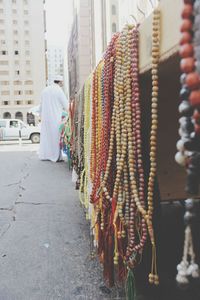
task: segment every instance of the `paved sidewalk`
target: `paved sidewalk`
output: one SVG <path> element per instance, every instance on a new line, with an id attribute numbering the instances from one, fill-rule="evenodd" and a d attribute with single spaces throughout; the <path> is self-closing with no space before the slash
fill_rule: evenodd
<path id="1" fill-rule="evenodd" d="M 118 291 L 112 291 L 105 288 L 102 279 L 102 273 L 97 259 L 91 259 L 90 254 L 89 226 L 86 221 L 78 199 L 78 194 L 74 189 L 74 185 L 71 181 L 71 175 L 67 168 L 66 163 L 60 163 L 42 162 L 38 160 L 36 152 L 0 152 L 0 159 L 1 170 L 0 175 L 0 282 L 0 300 L 74 300 L 78 299 L 82 300 L 123 299 Z"/>

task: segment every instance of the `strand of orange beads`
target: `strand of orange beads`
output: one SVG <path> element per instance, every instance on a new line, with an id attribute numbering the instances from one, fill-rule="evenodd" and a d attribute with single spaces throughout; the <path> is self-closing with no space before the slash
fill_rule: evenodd
<path id="1" fill-rule="evenodd" d="M 100 100 L 100 95 L 101 91 L 99 89 L 99 78 L 100 74 L 101 62 L 100 62 L 93 72 L 92 85 L 92 106 L 91 135 L 91 139 L 90 160 L 90 173 L 91 183 L 93 184 L 95 181 L 97 175 L 99 160 L 98 161 L 99 156 L 100 136 L 101 129 L 100 128 L 100 124 L 99 120 L 101 119 L 101 116 L 99 116 L 100 112 L 100 107 L 101 103 Z M 98 201 L 94 207 L 94 211 L 95 215 L 94 218 L 96 243 L 98 243 L 99 235 L 99 224 L 98 220 L 102 205 L 102 201 Z"/>
<path id="2" fill-rule="evenodd" d="M 110 142 L 108 154 L 108 158 L 106 166 L 105 174 L 103 178 L 102 186 L 105 197 L 111 204 L 112 209 L 111 214 L 111 221 L 117 218 L 113 218 L 116 212 L 116 204 L 118 205 L 117 210 L 119 210 L 119 214 L 122 218 L 120 206 L 121 202 L 121 175 L 125 158 L 124 154 L 122 155 L 126 149 L 126 138 L 121 131 L 124 123 L 123 118 L 123 107 L 120 107 L 120 100 L 124 103 L 123 92 L 123 82 L 121 73 L 122 53 L 121 41 L 123 34 L 122 33 L 117 41 L 116 48 L 116 61 L 115 65 L 114 88 L 114 103 L 112 117 L 111 127 Z M 115 166 L 116 168 L 113 191 L 109 189 L 109 176 L 111 169 L 113 160 L 115 160 L 116 164 Z M 114 256 L 114 264 L 118 266 L 119 254 L 123 256 L 123 253 L 119 253 L 119 249 L 116 245 Z M 119 235 L 117 229 L 115 231 L 115 244 L 117 244 L 117 239 L 121 238 L 121 234 Z M 114 228 L 116 229 L 116 224 L 113 224 Z M 124 231 L 122 231 L 123 235 L 124 237 Z"/>
<path id="3" fill-rule="evenodd" d="M 99 168 L 97 171 L 97 174 L 95 178 L 95 181 L 93 185 L 91 196 L 91 202 L 94 203 L 98 201 L 100 187 L 101 185 L 101 178 L 103 173 L 105 173 L 106 164 L 108 157 L 109 142 L 110 138 L 111 118 L 111 114 L 113 106 L 113 80 L 115 52 L 115 47 L 116 41 L 119 35 L 117 32 L 113 37 L 105 53 L 104 58 L 104 67 L 102 71 L 102 95 L 101 99 L 102 103 L 102 121 L 101 144 Z"/>
<path id="4" fill-rule="evenodd" d="M 113 197 L 109 195 L 108 189 L 107 187 L 107 183 L 110 172 L 110 170 L 114 153 L 114 147 L 115 137 L 116 139 L 116 164 L 118 168 L 119 166 L 120 154 L 121 149 L 120 147 L 121 145 L 120 140 L 121 138 L 119 118 L 120 117 L 119 100 L 120 95 L 119 90 L 122 90 L 122 86 L 121 82 L 117 82 L 115 78 L 120 78 L 120 74 L 121 52 L 121 46 L 120 41 L 122 34 L 120 34 L 120 36 L 118 40 L 117 39 L 116 52 L 115 74 L 114 79 L 114 102 L 112 116 L 111 127 L 110 142 L 108 154 L 108 158 L 105 172 L 102 184 L 104 194 L 105 194 L 106 198 L 108 201 L 112 201 Z M 114 199 L 117 195 L 118 185 L 120 180 L 119 179 L 119 175 L 116 175 L 116 178 L 113 190 L 113 193 Z"/>
<path id="5" fill-rule="evenodd" d="M 98 253 L 100 257 L 104 257 L 103 262 L 106 266 L 107 260 L 105 252 L 107 247 L 105 238 L 108 234 L 108 227 L 110 215 L 110 202 L 106 200 L 105 196 L 102 193 L 101 185 L 102 177 L 105 172 L 106 163 L 108 158 L 108 154 L 109 142 L 113 146 L 114 144 L 110 135 L 112 133 L 111 124 L 111 115 L 113 104 L 113 75 L 114 71 L 115 51 L 115 45 L 119 34 L 115 34 L 112 39 L 106 51 L 103 59 L 104 63 L 101 74 L 101 100 L 100 100 L 102 108 L 102 127 L 100 141 L 100 154 L 95 179 L 93 183 L 92 190 L 90 197 L 92 203 L 94 204 L 96 213 L 96 231 L 98 231 Z M 105 278 L 106 276 L 110 286 L 112 283 L 112 267 L 111 270 L 104 270 Z M 110 183 L 112 186 L 112 176 L 110 173 L 109 176 Z M 99 83 L 100 86 L 100 80 Z"/>
<path id="6" fill-rule="evenodd" d="M 96 169 L 96 129 L 97 127 L 96 120 L 97 94 L 97 74 L 96 69 L 93 73 L 92 84 L 92 117 L 91 124 L 92 122 L 91 137 L 91 151 L 90 158 L 91 156 L 90 165 L 90 173 L 91 181 L 93 182 L 95 177 Z"/>
<path id="7" fill-rule="evenodd" d="M 100 149 L 100 145 L 101 125 L 102 116 L 101 111 L 101 84 L 100 84 L 102 68 L 102 61 L 101 61 L 96 68 L 93 74 L 92 91 L 92 130 L 91 143 L 92 141 L 91 150 L 91 160 L 90 171 L 92 183 L 94 182 L 96 177 L 98 168 L 97 164 L 99 163 Z"/>

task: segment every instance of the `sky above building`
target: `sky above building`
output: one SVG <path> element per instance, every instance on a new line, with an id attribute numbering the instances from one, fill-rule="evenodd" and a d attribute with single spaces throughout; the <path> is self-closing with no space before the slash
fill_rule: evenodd
<path id="1" fill-rule="evenodd" d="M 57 46 L 66 47 L 66 46 L 70 31 L 70 27 L 72 22 L 73 15 L 72 10 L 73 5 L 73 0 L 46 0 L 46 5 L 45 3 L 46 10 L 47 32 L 47 39 L 48 45 L 53 45 Z"/>

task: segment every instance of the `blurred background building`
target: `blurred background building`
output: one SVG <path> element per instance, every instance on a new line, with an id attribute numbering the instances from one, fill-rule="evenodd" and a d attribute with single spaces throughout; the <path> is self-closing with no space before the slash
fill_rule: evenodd
<path id="1" fill-rule="evenodd" d="M 56 75 L 64 75 L 64 53 L 63 48 L 51 45 L 49 45 L 47 49 L 47 57 L 48 75 L 48 84 L 52 84 Z"/>
<path id="2" fill-rule="evenodd" d="M 42 89 L 46 84 L 46 77 L 45 54 L 46 49 L 45 36 L 45 23 L 44 0 L 0 0 L 0 118 L 15 118 L 23 120 L 28 123 L 32 123 L 34 118 L 32 114 L 29 113 L 30 108 L 38 104 L 40 100 L 40 94 Z"/>
<path id="3" fill-rule="evenodd" d="M 104 0 L 73 0 L 74 10 L 74 18 L 70 36 L 68 46 L 69 92 L 70 97 L 73 98 L 83 85 L 86 79 L 102 56 L 113 34 L 119 30 L 118 0 L 112 0 L 108 1 Z"/>
<path id="4" fill-rule="evenodd" d="M 68 61 L 69 83 L 69 93 L 70 97 L 74 97 L 76 93 L 80 90 L 80 88 L 84 83 L 85 80 L 91 71 L 92 69 L 92 37 L 91 18 L 92 4 L 91 6 L 92 0 L 74 0 L 73 5 L 73 15 L 74 15 L 72 27 L 68 45 Z"/>
<path id="5" fill-rule="evenodd" d="M 72 99 L 78 91 L 79 92 L 84 83 L 84 82 L 101 58 L 114 33 L 122 29 L 126 23 L 135 24 L 136 20 L 141 23 L 152 11 L 153 7 L 158 4 L 158 0 L 145 0 L 141 1 L 125 0 L 73 0 L 74 10 L 73 24 L 71 30 L 68 46 L 68 65 L 69 73 L 68 71 L 69 83 L 69 94 Z"/>

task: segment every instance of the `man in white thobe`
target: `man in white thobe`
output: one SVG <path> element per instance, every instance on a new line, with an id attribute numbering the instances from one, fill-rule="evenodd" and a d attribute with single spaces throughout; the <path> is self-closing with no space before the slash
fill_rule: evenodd
<path id="1" fill-rule="evenodd" d="M 41 98 L 40 110 L 41 122 L 40 144 L 39 155 L 39 160 L 49 160 L 55 162 L 59 161 L 61 159 L 60 154 L 61 156 L 60 145 L 59 146 L 60 139 L 59 126 L 61 121 L 62 111 L 68 109 L 68 101 L 61 87 L 62 85 L 62 76 L 57 76 L 54 81 L 54 84 L 45 88 L 42 93 Z"/>

